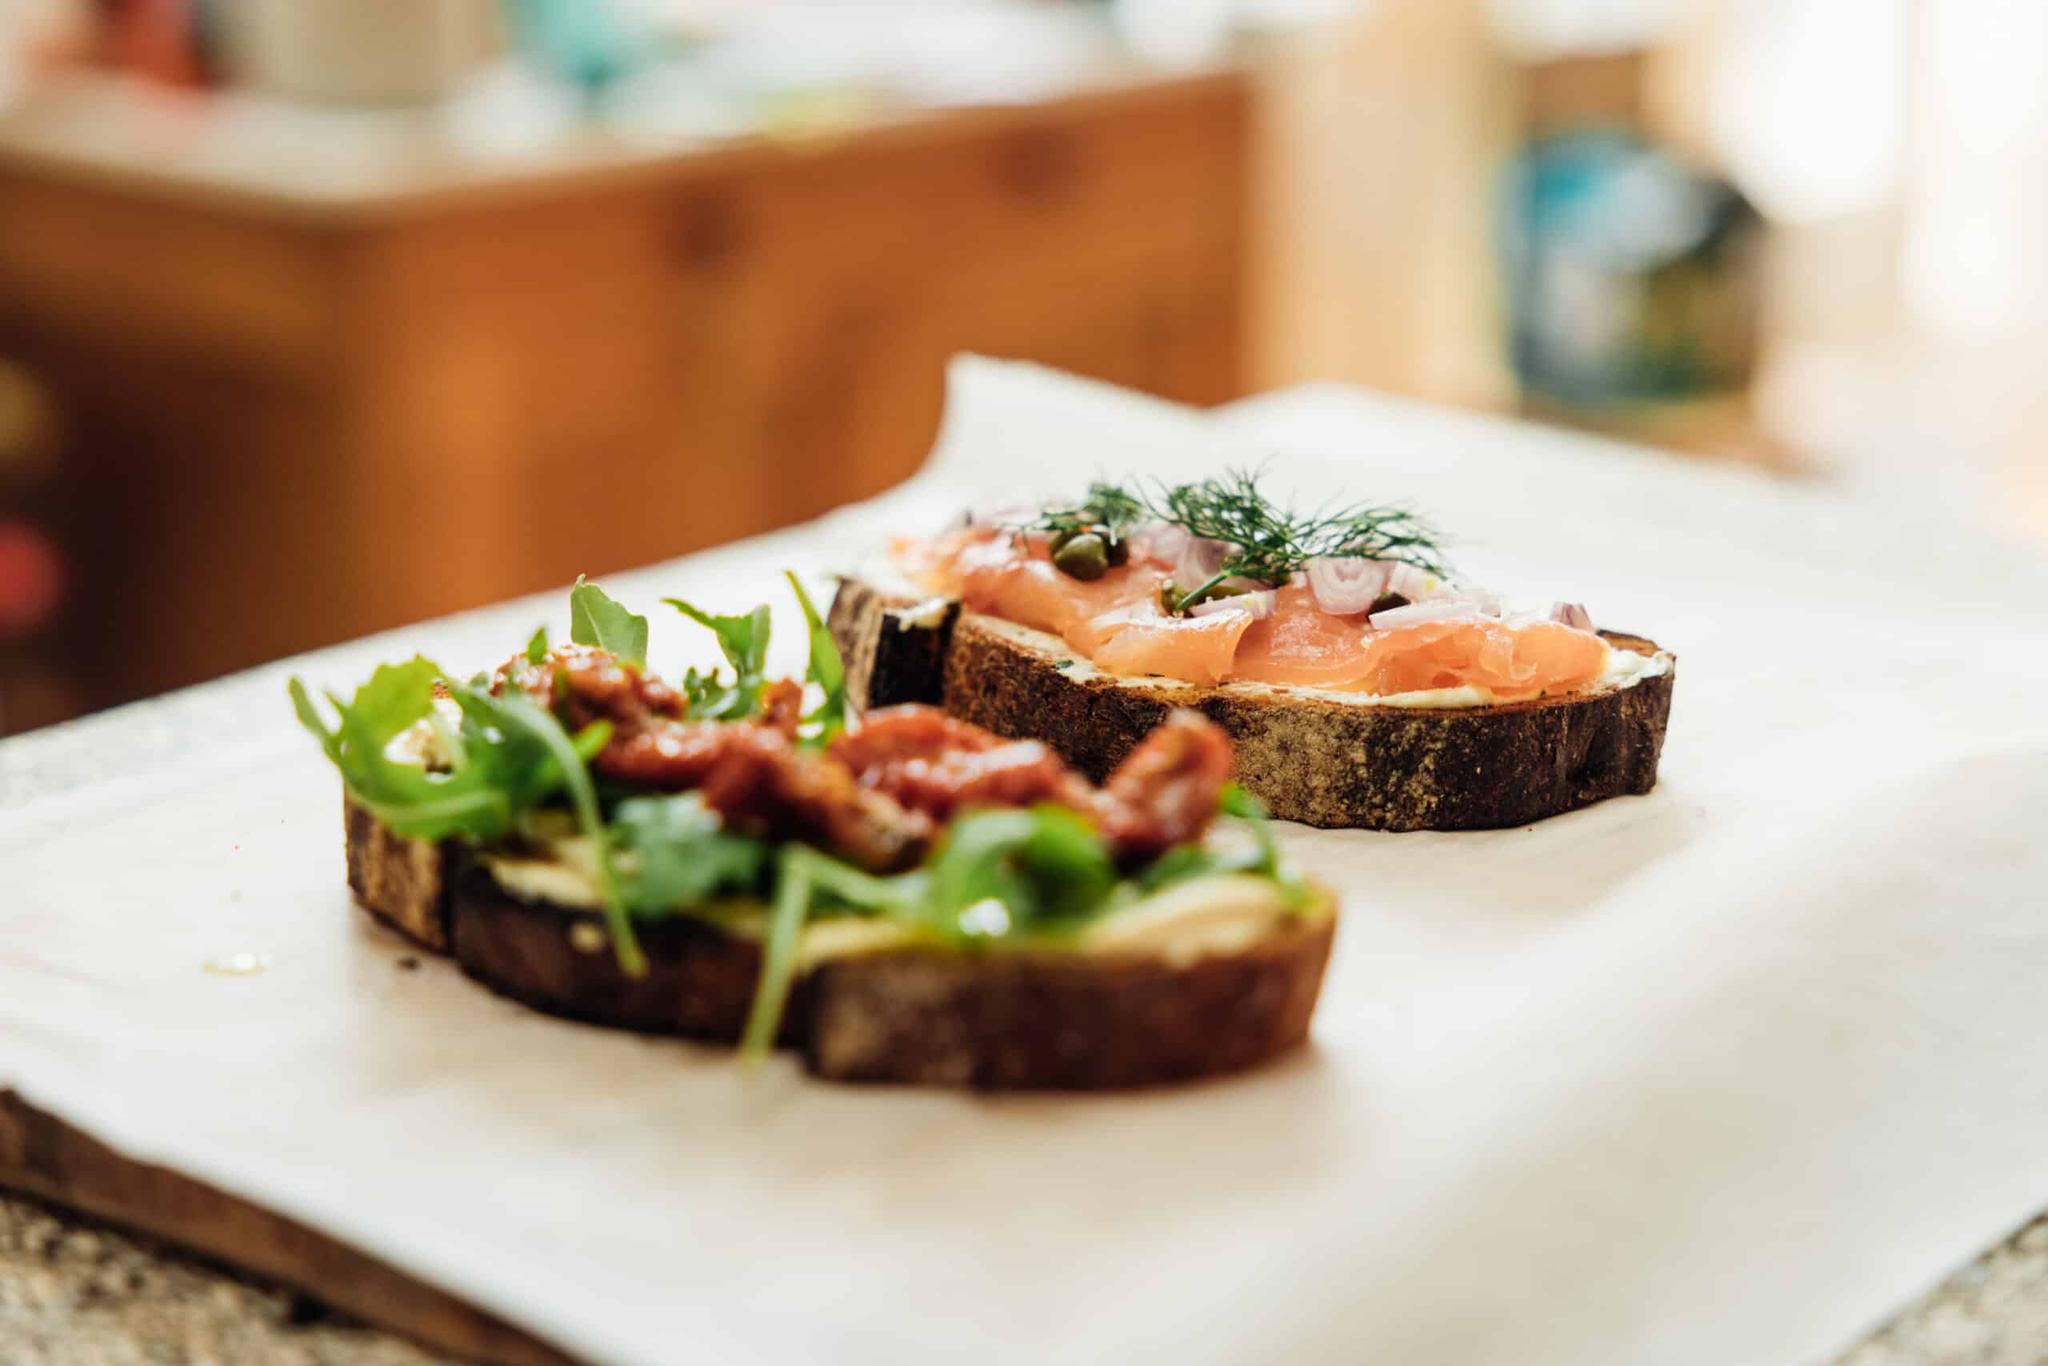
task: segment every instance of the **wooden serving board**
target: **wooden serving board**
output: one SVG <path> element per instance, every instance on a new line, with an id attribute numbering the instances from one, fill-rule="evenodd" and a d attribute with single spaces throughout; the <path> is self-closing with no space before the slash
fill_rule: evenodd
<path id="1" fill-rule="evenodd" d="M 325 1234 L 175 1171 L 128 1157 L 8 1090 L 0 1090 L 0 1186 L 161 1238 L 312 1295 L 359 1318 L 439 1350 L 477 1360 L 519 1366 L 560 1366 L 575 1359 L 509 1323 L 417 1280 Z"/>

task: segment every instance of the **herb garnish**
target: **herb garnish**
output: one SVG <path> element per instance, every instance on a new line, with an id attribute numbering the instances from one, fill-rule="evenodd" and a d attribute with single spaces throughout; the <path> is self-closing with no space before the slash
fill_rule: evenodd
<path id="1" fill-rule="evenodd" d="M 735 677 L 727 684 L 716 671 L 687 670 L 683 682 L 692 716 L 707 719 L 741 719 L 756 711 L 765 681 L 766 657 L 771 631 L 770 609 L 764 603 L 743 616 L 712 615 L 680 599 L 666 597 L 663 601 L 713 632 Z"/>
<path id="2" fill-rule="evenodd" d="M 572 738 L 553 715 L 520 695 L 493 696 L 482 680 L 466 683 L 451 679 L 434 662 L 419 656 L 405 664 L 380 666 L 348 702 L 328 693 L 338 723 L 331 729 L 300 679 L 290 679 L 289 691 L 299 720 L 320 742 L 354 799 L 398 835 L 434 842 L 458 836 L 486 842 L 509 834 L 518 815 L 559 793 L 566 794 L 580 827 L 598 845 L 600 894 L 622 968 L 635 976 L 645 968 L 611 866 L 604 827 L 586 762 L 610 739 L 610 723 L 595 722 Z M 443 753 L 435 764 L 390 755 L 391 743 L 423 721 L 433 726 Z M 444 691 L 460 710 L 460 727 L 449 727 L 436 705 L 437 690 Z"/>
<path id="3" fill-rule="evenodd" d="M 1297 910 L 1312 904 L 1310 890 L 1282 860 L 1262 801 L 1230 783 L 1219 797 L 1219 816 L 1242 836 L 1235 845 L 1191 844 L 1172 849 L 1129 879 L 1120 879 L 1103 836 L 1087 819 L 1065 807 L 1048 804 L 1019 809 L 983 809 L 957 817 L 929 861 L 919 869 L 893 876 L 871 875 L 806 845 L 788 844 L 779 851 L 760 979 L 741 1045 L 742 1058 L 757 1060 L 772 1046 L 793 977 L 802 927 L 822 907 L 883 917 L 962 949 L 1019 936 L 1054 936 L 1077 931 L 1091 920 L 1175 884 L 1203 876 L 1237 874 L 1269 878 Z"/>
<path id="4" fill-rule="evenodd" d="M 1042 805 L 1020 809 L 991 809 L 968 813 L 955 820 L 929 864 L 929 887 L 918 918 L 944 938 L 955 941 L 997 937 L 1013 929 L 1036 928 L 1079 920 L 1099 909 L 1119 881 L 1106 844 L 1089 820 L 1062 806 Z M 975 918 L 974 911 L 992 900 L 1004 908 L 1000 925 Z"/>
<path id="5" fill-rule="evenodd" d="M 417 657 L 402 664 L 380 666 L 348 701 L 326 694 L 337 721 L 331 728 L 301 680 L 293 677 L 288 688 L 299 720 L 339 770 L 352 797 L 397 834 L 432 841 L 459 835 L 488 840 L 508 832 L 517 813 L 556 791 L 610 738 L 610 724 L 599 722 L 570 737 L 550 715 L 544 725 L 521 715 L 505 724 L 496 698 L 487 706 L 474 700 L 477 689 L 453 683 L 433 661 Z M 389 753 L 393 741 L 422 721 L 434 726 L 443 761 L 433 764 Z M 445 687 L 462 710 L 459 728 L 438 713 L 436 687 Z"/>
<path id="6" fill-rule="evenodd" d="M 587 755 L 602 749 L 610 734 L 609 723 L 593 723 L 588 753 L 574 745 L 555 716 L 514 689 L 495 697 L 481 681 L 473 683 L 444 683 L 463 711 L 465 733 L 474 725 L 479 733 L 496 737 L 510 751 L 527 744 L 536 748 L 553 767 L 534 790 L 507 794 L 522 809 L 537 803 L 557 786 L 566 793 L 581 830 L 597 851 L 596 869 L 599 898 L 621 970 L 634 978 L 646 972 L 646 961 L 633 930 L 611 854 L 605 823 L 587 765 Z"/>
<path id="7" fill-rule="evenodd" d="M 1238 848 L 1186 845 L 1168 851 L 1138 875 L 1138 884 L 1149 892 L 1197 877 L 1222 874 L 1247 874 L 1272 879 L 1295 906 L 1306 905 L 1310 895 L 1305 884 L 1283 861 L 1271 829 L 1268 808 L 1263 801 L 1234 782 L 1225 786 L 1219 801 L 1219 813 L 1246 838 Z"/>
<path id="8" fill-rule="evenodd" d="M 804 718 L 803 739 L 821 745 L 845 728 L 846 717 L 845 671 L 842 657 L 827 625 L 794 572 L 786 572 L 785 576 L 797 599 L 805 619 L 808 636 L 807 681 L 817 685 L 822 693 L 821 702 Z"/>
<path id="9" fill-rule="evenodd" d="M 1145 501 L 1120 486 L 1097 480 L 1090 484 L 1085 498 L 1080 503 L 1048 507 L 1033 525 L 1056 536 L 1062 533 L 1095 530 L 1106 532 L 1111 539 L 1120 539 L 1124 532 L 1148 516 L 1149 509 Z"/>
<path id="10" fill-rule="evenodd" d="M 1127 562 L 1129 550 L 1126 532 L 1146 515 L 1145 504 L 1118 486 L 1099 481 L 1091 484 L 1087 496 L 1081 503 L 1048 507 L 1029 526 L 1049 533 L 1052 562 L 1066 575 L 1086 581 L 1098 579 L 1111 567 Z"/>
<path id="11" fill-rule="evenodd" d="M 706 806 L 700 793 L 637 796 L 619 800 L 611 815 L 611 832 L 617 850 L 631 857 L 621 878 L 624 903 L 637 915 L 658 915 L 705 902 L 721 894 L 757 891 L 768 860 L 768 847 L 760 840 L 726 831 L 719 815 Z"/>
<path id="12" fill-rule="evenodd" d="M 717 670 L 688 669 L 682 683 L 692 717 L 713 720 L 733 720 L 750 716 L 758 709 L 766 678 L 766 660 L 773 620 L 766 603 L 741 616 L 713 615 L 679 598 L 664 598 L 664 602 L 713 632 L 734 675 L 729 683 Z M 808 648 L 805 680 L 818 686 L 821 701 L 801 719 L 800 737 L 806 744 L 820 745 L 844 728 L 846 716 L 845 672 L 839 651 L 821 614 L 795 574 L 785 573 L 805 620 Z"/>
<path id="13" fill-rule="evenodd" d="M 829 906 L 857 914 L 907 916 L 922 903 L 929 880 L 921 870 L 888 877 L 872 875 L 801 843 L 789 843 L 781 847 L 776 860 L 776 883 L 762 953 L 762 967 L 739 1048 L 740 1059 L 749 1065 L 766 1056 L 778 1031 L 794 976 L 803 928 L 815 910 Z"/>
<path id="14" fill-rule="evenodd" d="M 580 575 L 570 595 L 572 642 L 602 648 L 622 660 L 645 666 L 648 635 L 647 618 L 632 613 Z"/>
<path id="15" fill-rule="evenodd" d="M 1181 484 L 1162 484 L 1149 493 L 1097 481 L 1082 504 L 1049 508 L 1033 526 L 1057 537 L 1098 523 L 1113 527 L 1117 537 L 1147 517 L 1178 527 L 1195 537 L 1229 543 L 1235 548 L 1204 583 L 1171 592 L 1166 607 L 1177 614 L 1214 595 L 1229 579 L 1244 579 L 1277 588 L 1316 558 L 1352 558 L 1405 563 L 1440 577 L 1449 577 L 1437 534 L 1419 515 L 1404 507 L 1361 503 L 1302 513 L 1274 501 L 1259 488 L 1257 471 L 1233 468 L 1217 476 Z"/>

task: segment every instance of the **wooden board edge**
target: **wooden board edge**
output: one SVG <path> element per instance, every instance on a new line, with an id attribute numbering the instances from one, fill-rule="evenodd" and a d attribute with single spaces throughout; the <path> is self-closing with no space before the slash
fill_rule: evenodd
<path id="1" fill-rule="evenodd" d="M 368 1323 L 439 1351 L 474 1360 L 518 1366 L 567 1366 L 577 1359 L 519 1328 L 317 1230 L 170 1169 L 133 1159 L 5 1088 L 0 1088 L 0 1186 L 173 1244 L 313 1296 Z"/>

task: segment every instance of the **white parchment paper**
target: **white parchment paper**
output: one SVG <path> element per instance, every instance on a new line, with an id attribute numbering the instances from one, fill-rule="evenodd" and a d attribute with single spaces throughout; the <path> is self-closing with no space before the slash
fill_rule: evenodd
<path id="1" fill-rule="evenodd" d="M 342 882 L 336 782 L 289 719 L 278 668 L 1 747 L 0 1081 L 108 1141 L 301 1218 L 599 1360 L 729 1362 L 1112 1361 L 1517 1363 L 1802 1361 L 1825 1355 L 2048 1202 L 2048 896 L 2048 571 L 1967 528 L 1647 453 L 1333 390 L 1296 391 L 1205 418 L 1017 366 L 960 365 L 940 457 L 913 485 L 821 523 L 620 579 L 615 590 L 739 606 L 783 595 L 776 572 L 849 565 L 888 533 L 928 529 L 968 500 L 1061 491 L 1100 471 L 1160 474 L 1265 458 L 1282 485 L 1414 501 L 1457 532 L 1460 563 L 1520 600 L 1583 599 L 1601 623 L 1654 635 L 1682 659 L 1659 789 L 1515 831 L 1446 835 L 1287 830 L 1292 852 L 1342 889 L 1346 916 L 1310 1050 L 1244 1080 L 1120 1098 L 993 1098 L 824 1086 L 782 1062 L 749 1079 L 714 1052 L 554 1021 L 488 995 L 440 961 L 402 971 L 406 948 L 351 910 Z M 454 667 L 491 664 L 564 609 L 555 597 L 426 626 L 296 662 L 319 682 L 351 686 L 373 660 L 423 648 Z M 704 657 L 685 624 L 656 616 L 656 663 Z M 266 955 L 267 971 L 227 978 L 203 965 L 235 952 Z"/>

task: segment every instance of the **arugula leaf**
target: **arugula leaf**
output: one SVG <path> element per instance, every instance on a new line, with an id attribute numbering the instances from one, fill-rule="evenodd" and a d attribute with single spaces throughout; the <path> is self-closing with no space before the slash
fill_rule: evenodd
<path id="1" fill-rule="evenodd" d="M 725 832 L 719 816 L 708 808 L 698 792 L 674 796 L 642 796 L 620 801 L 612 813 L 612 830 L 619 849 L 635 855 L 636 870 L 622 879 L 622 889 L 627 908 L 639 914 L 659 913 L 697 905 L 720 893 L 748 891 L 759 885 L 768 854 L 767 846 L 758 840 Z"/>
<path id="2" fill-rule="evenodd" d="M 956 820 L 928 868 L 892 877 L 873 876 L 800 843 L 785 844 L 778 852 L 774 895 L 762 952 L 762 968 L 740 1047 L 742 1061 L 757 1063 L 772 1047 L 795 973 L 803 928 L 816 906 L 828 900 L 858 911 L 883 913 L 954 940 L 999 937 L 1015 928 L 1036 927 L 1085 916 L 1114 894 L 1118 879 L 1105 842 L 1086 820 L 1065 808 L 1045 804 L 1028 810 L 1002 809 L 971 813 Z M 988 924 L 976 921 L 991 898 L 1001 901 L 1006 913 Z"/>
<path id="3" fill-rule="evenodd" d="M 1284 866 L 1270 822 L 1268 808 L 1263 801 L 1234 782 L 1226 785 L 1219 797 L 1219 813 L 1246 838 L 1236 847 L 1215 848 L 1205 844 L 1184 845 L 1168 851 L 1137 875 L 1138 886 L 1149 892 L 1196 877 L 1218 874 L 1247 874 L 1272 879 L 1292 903 L 1307 904 L 1308 890 L 1299 878 Z"/>
<path id="4" fill-rule="evenodd" d="M 762 967 L 739 1047 L 739 1058 L 744 1065 L 756 1065 L 770 1052 L 783 1015 L 795 971 L 802 928 L 811 907 L 815 859 L 823 858 L 798 843 L 783 846 L 778 861 L 775 897 L 762 950 Z"/>
<path id="5" fill-rule="evenodd" d="M 815 743 L 824 743 L 845 728 L 846 720 L 846 697 L 844 664 L 836 643 L 817 609 L 795 574 L 786 571 L 785 575 L 798 600 L 806 622 L 809 644 L 806 679 L 820 687 L 823 696 L 818 706 L 805 716 L 805 738 Z"/>
<path id="6" fill-rule="evenodd" d="M 920 870 L 892 876 L 880 876 L 868 873 L 836 859 L 820 854 L 814 862 L 812 872 L 815 889 L 835 907 L 869 913 L 887 913 L 914 919 L 928 894 L 929 878 Z"/>
<path id="7" fill-rule="evenodd" d="M 713 632 L 736 677 L 727 685 L 714 670 L 701 673 L 693 668 L 685 675 L 684 686 L 692 715 L 712 719 L 739 719 L 752 714 L 758 707 L 760 694 L 765 683 L 766 656 L 771 628 L 769 608 L 763 604 L 744 616 L 722 616 L 710 614 L 678 598 L 664 598 L 665 602 Z"/>
<path id="8" fill-rule="evenodd" d="M 794 979 L 804 925 L 820 906 L 835 904 L 858 913 L 879 913 L 958 943 L 1001 938 L 1018 931 L 1061 928 L 1099 912 L 1130 892 L 1117 873 L 1106 843 L 1088 820 L 1066 808 L 1049 804 L 1026 809 L 984 809 L 957 818 L 926 867 L 889 878 L 869 874 L 802 844 L 788 843 L 777 852 L 774 895 L 762 952 L 762 968 L 741 1044 L 742 1060 L 756 1063 L 772 1047 Z M 1241 851 L 1217 851 L 1189 845 L 1168 852 L 1138 882 L 1145 891 L 1205 873 L 1233 871 L 1271 875 L 1291 898 L 1306 904 L 1307 890 L 1280 870 L 1263 803 L 1232 784 L 1218 802 L 1225 817 L 1248 827 L 1252 837 Z"/>
<path id="9" fill-rule="evenodd" d="M 803 844 L 792 843 L 782 846 L 777 857 L 775 892 L 762 954 L 762 966 L 740 1046 L 740 1059 L 749 1065 L 758 1062 L 772 1046 L 784 1012 L 796 967 L 802 929 L 814 909 L 825 903 L 868 913 L 888 913 L 918 923 L 928 881 L 923 873 L 912 872 L 890 877 L 872 875 Z"/>
<path id="10" fill-rule="evenodd" d="M 646 618 L 632 613 L 595 586 L 580 577 L 570 594 L 571 616 L 571 638 L 573 642 L 598 647 L 623 660 L 645 666 L 649 624 Z"/>
<path id="11" fill-rule="evenodd" d="M 545 661 L 550 649 L 547 627 L 543 625 L 536 630 L 525 648 L 525 657 L 530 663 L 539 664 Z"/>
<path id="12" fill-rule="evenodd" d="M 449 691 L 464 711 L 465 731 L 492 740 L 490 764 L 474 763 L 469 771 L 494 777 L 502 784 L 501 795 L 512 810 L 522 810 L 559 788 L 566 791 L 582 832 L 596 847 L 600 898 L 620 968 L 631 977 L 645 974 L 646 963 L 631 924 L 613 864 L 610 842 L 584 755 L 585 749 L 601 749 L 610 728 L 593 741 L 588 731 L 573 741 L 555 716 L 516 692 L 494 697 L 486 688 L 472 683 L 448 683 Z"/>
<path id="13" fill-rule="evenodd" d="M 1119 880 L 1105 841 L 1088 821 L 1067 808 L 1048 804 L 1026 809 L 997 809 L 970 813 L 956 820 L 928 865 L 929 887 L 923 910 L 926 922 L 948 938 L 996 937 L 1012 929 L 1037 927 L 1080 918 L 1099 908 L 1113 893 Z M 1001 903 L 1007 916 L 994 922 L 975 909 L 992 899 Z"/>
<path id="14" fill-rule="evenodd" d="M 1169 850 L 1143 869 L 1137 876 L 1138 885 L 1147 892 L 1157 891 L 1176 883 L 1212 874 L 1239 870 L 1231 866 L 1232 859 L 1202 845 L 1184 845 Z"/>
<path id="15" fill-rule="evenodd" d="M 1222 789 L 1219 795 L 1218 807 L 1221 814 L 1240 819 L 1264 821 L 1270 818 L 1270 811 L 1267 803 L 1237 782 L 1228 782 Z"/>
<path id="16" fill-rule="evenodd" d="M 1271 829 L 1269 807 L 1264 801 L 1235 782 L 1225 784 L 1219 796 L 1219 810 L 1221 814 L 1237 821 L 1252 834 L 1259 857 L 1245 870 L 1279 879 L 1281 875 L 1281 860 L 1276 840 Z"/>
<path id="17" fill-rule="evenodd" d="M 327 726 L 325 719 L 311 699 L 302 680 L 295 675 L 289 680 L 288 690 L 296 716 L 303 728 L 313 734 L 330 761 L 338 765 L 342 762 L 339 736 Z"/>
<path id="18" fill-rule="evenodd" d="M 517 814 L 565 790 L 584 830 L 600 847 L 600 883 L 623 967 L 636 973 L 645 967 L 625 918 L 586 761 L 609 740 L 610 723 L 598 722 L 571 738 L 556 718 L 521 695 L 492 696 L 483 682 L 455 683 L 431 660 L 419 657 L 402 664 L 380 666 L 348 702 L 329 694 L 338 722 L 331 729 L 301 680 L 293 678 L 288 688 L 299 720 L 320 742 L 354 798 L 397 834 L 432 841 L 461 836 L 487 841 L 508 833 Z M 391 742 L 426 719 L 439 723 L 448 762 L 431 766 L 409 755 L 393 756 Z M 444 686 L 463 716 L 459 732 L 449 733 L 435 705 L 436 684 Z"/>
<path id="19" fill-rule="evenodd" d="M 402 664 L 380 666 L 347 703 L 331 693 L 327 697 L 338 719 L 331 729 L 300 679 L 291 679 L 289 690 L 298 719 L 317 738 L 354 798 L 398 834 L 433 841 L 464 833 L 484 839 L 505 831 L 514 808 L 493 774 L 472 762 L 443 770 L 388 753 L 393 740 L 434 713 L 434 687 L 444 674 L 432 661 L 417 657 Z"/>

